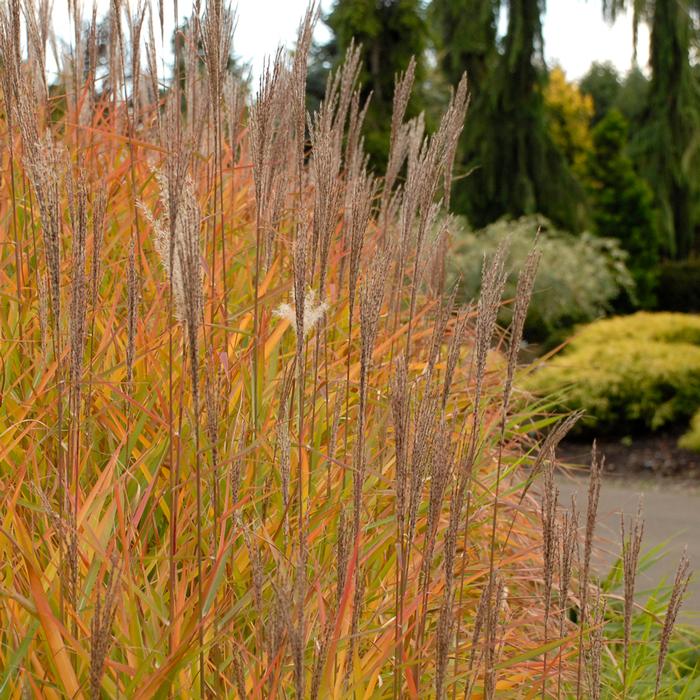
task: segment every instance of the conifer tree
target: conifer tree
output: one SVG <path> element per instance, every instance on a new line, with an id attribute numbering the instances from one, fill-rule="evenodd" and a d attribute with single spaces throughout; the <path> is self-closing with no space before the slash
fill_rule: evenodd
<path id="1" fill-rule="evenodd" d="M 598 123 L 616 103 L 621 89 L 620 77 L 614 65 L 609 62 L 593 62 L 585 75 L 580 82 L 580 89 L 583 94 L 591 96 L 594 106 L 594 114 L 592 120 L 593 125 Z"/>
<path id="2" fill-rule="evenodd" d="M 429 8 L 429 17 L 435 37 L 439 65 L 449 83 L 456 85 L 466 70 L 472 100 L 477 99 L 486 78 L 493 67 L 494 60 L 498 57 L 496 42 L 496 25 L 499 2 L 492 0 L 433 0 Z"/>
<path id="3" fill-rule="evenodd" d="M 589 195 L 595 232 L 600 236 L 617 238 L 629 255 L 628 266 L 636 284 L 636 302 L 643 307 L 653 306 L 655 301 L 656 270 L 659 262 L 659 241 L 654 220 L 653 195 L 649 186 L 635 171 L 631 160 L 625 151 L 627 140 L 627 123 L 620 111 L 613 107 L 592 131 L 593 147 L 588 164 Z"/>
<path id="4" fill-rule="evenodd" d="M 650 81 L 638 66 L 633 66 L 623 80 L 615 102 L 613 106 L 617 107 L 628 122 L 630 127 L 630 133 L 636 133 L 644 121 L 648 99 Z"/>
<path id="5" fill-rule="evenodd" d="M 676 258 L 688 257 L 695 243 L 695 230 L 699 222 L 694 220 L 693 202 L 700 189 L 700 146 L 697 141 L 700 130 L 700 89 L 690 61 L 692 38 L 700 17 L 700 0 L 687 0 L 683 2 L 671 0 L 603 0 L 604 13 L 611 19 L 629 4 L 633 9 L 635 32 L 639 21 L 646 20 L 650 26 L 650 63 L 652 75 L 643 125 L 634 141 L 634 149 L 655 194 L 663 245 L 667 253 Z"/>
<path id="6" fill-rule="evenodd" d="M 466 145 L 468 140 L 466 135 L 480 115 L 486 113 L 484 89 L 492 75 L 499 59 L 497 47 L 497 18 L 500 0 L 432 0 L 429 6 L 428 17 L 436 50 L 438 68 L 449 84 L 457 84 L 463 73 L 467 73 L 470 104 L 467 114 L 464 134 L 458 147 L 455 169 L 456 176 L 453 188 L 452 209 L 461 213 L 469 213 L 469 184 L 464 180 L 468 174 L 470 157 Z"/>
<path id="7" fill-rule="evenodd" d="M 580 230 L 584 217 L 582 189 L 571 173 L 562 155 L 553 142 L 547 129 L 542 88 L 546 69 L 544 64 L 541 17 L 544 7 L 544 0 L 508 0 L 508 26 L 503 52 L 487 79 L 489 88 L 482 91 L 483 98 L 472 105 L 465 135 L 466 168 L 472 173 L 461 181 L 456 186 L 464 188 L 464 208 L 473 226 L 482 227 L 504 215 L 517 216 L 541 212 L 562 228 Z"/>
<path id="8" fill-rule="evenodd" d="M 425 74 L 425 54 L 428 32 L 420 0 L 336 0 L 325 20 L 333 35 L 329 43 L 317 50 L 316 55 L 327 64 L 333 64 L 341 60 L 352 40 L 362 46 L 363 63 L 360 77 L 364 98 L 372 94 L 370 105 L 365 124 L 365 145 L 374 166 L 384 168 L 388 151 L 395 77 L 406 69 L 412 56 L 416 58 L 416 87 L 407 111 L 407 116 L 413 116 L 423 109 L 420 90 Z M 313 82 L 322 88 L 326 70 L 312 65 Z"/>

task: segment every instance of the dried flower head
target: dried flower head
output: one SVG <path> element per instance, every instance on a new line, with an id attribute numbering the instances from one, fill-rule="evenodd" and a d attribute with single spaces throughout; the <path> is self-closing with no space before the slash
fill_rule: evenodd
<path id="1" fill-rule="evenodd" d="M 111 563 L 110 579 L 107 585 L 107 589 L 103 600 L 101 592 L 98 588 L 97 599 L 91 625 L 90 674 L 90 688 L 91 698 L 96 699 L 101 697 L 100 685 L 105 663 L 112 641 L 112 635 L 111 630 L 116 613 L 118 600 L 117 593 L 121 576 L 121 567 L 114 558 Z"/>
<path id="2" fill-rule="evenodd" d="M 72 409 L 77 416 L 79 411 L 80 395 L 80 382 L 82 371 L 86 330 L 86 313 L 87 309 L 86 286 L 86 271 L 85 266 L 86 256 L 87 220 L 87 185 L 82 172 L 77 182 L 73 182 L 73 177 L 68 177 L 70 211 L 73 237 L 70 315 L 70 346 L 71 350 L 70 367 L 70 385 Z"/>
<path id="3" fill-rule="evenodd" d="M 627 675 L 629 656 L 629 648 L 631 640 L 631 626 L 638 564 L 644 529 L 644 523 L 642 515 L 642 501 L 640 497 L 637 513 L 633 521 L 631 531 L 628 536 L 625 530 L 625 521 L 624 514 L 621 514 L 622 563 L 624 588 L 624 618 L 623 641 L 623 693 L 626 692 L 628 679 Z"/>
<path id="4" fill-rule="evenodd" d="M 659 648 L 655 686 L 654 699 L 658 696 L 663 668 L 676 619 L 691 577 L 690 564 L 685 548 L 682 554 L 677 569 L 664 621 Z"/>
<path id="5" fill-rule="evenodd" d="M 159 185 L 162 211 L 160 217 L 155 217 L 144 204 L 140 202 L 140 207 L 154 230 L 154 245 L 161 260 L 162 265 L 172 284 L 175 314 L 177 319 L 185 323 L 190 317 L 198 323 L 201 319 L 203 306 L 200 239 L 200 212 L 194 191 L 194 184 L 190 177 L 183 178 L 183 185 L 178 197 L 174 227 L 170 218 L 173 207 L 173 184 L 169 175 L 163 171 L 156 171 L 156 179 Z M 174 254 L 171 259 L 171 249 Z"/>
<path id="6" fill-rule="evenodd" d="M 63 169 L 64 159 L 61 149 L 54 144 L 51 134 L 47 132 L 43 139 L 29 145 L 25 139 L 27 173 L 35 191 L 41 219 L 41 229 L 44 246 L 44 252 L 48 274 L 51 309 L 54 321 L 54 331 L 58 335 L 61 307 L 60 291 L 61 235 L 62 208 L 61 203 L 61 173 Z"/>

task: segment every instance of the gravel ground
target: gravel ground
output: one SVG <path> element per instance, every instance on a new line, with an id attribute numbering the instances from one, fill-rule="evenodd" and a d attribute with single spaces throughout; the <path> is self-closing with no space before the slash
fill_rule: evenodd
<path id="1" fill-rule="evenodd" d="M 681 432 L 669 432 L 623 438 L 601 438 L 597 440 L 598 449 L 605 457 L 605 472 L 617 475 L 672 478 L 687 481 L 697 481 L 700 485 L 700 454 L 679 448 L 676 443 Z M 566 441 L 561 444 L 558 455 L 563 461 L 575 465 L 588 464 L 590 459 L 591 441 Z"/>

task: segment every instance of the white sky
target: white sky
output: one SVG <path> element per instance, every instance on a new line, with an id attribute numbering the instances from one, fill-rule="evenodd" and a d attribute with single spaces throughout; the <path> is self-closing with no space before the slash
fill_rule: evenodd
<path id="1" fill-rule="evenodd" d="M 548 65 L 561 64 L 570 79 L 578 79 L 585 74 L 592 61 L 610 61 L 623 73 L 632 66 L 632 24 L 630 16 L 620 16 L 614 26 L 610 26 L 602 20 L 601 0 L 548 0 L 544 24 L 545 53 Z M 298 25 L 307 5 L 307 0 L 233 0 L 232 5 L 237 8 L 237 26 L 234 38 L 234 53 L 245 61 L 250 61 L 254 77 L 259 74 L 264 57 L 274 53 L 279 43 L 292 45 Z M 54 0 L 54 26 L 61 37 L 70 37 L 72 33 L 67 21 L 66 0 Z M 640 26 L 638 46 L 638 64 L 644 68 L 648 59 L 648 32 L 646 26 Z M 165 32 L 168 37 L 173 27 L 173 0 L 164 0 L 166 23 Z M 328 29 L 320 22 L 315 37 L 322 40 L 328 35 Z M 189 0 L 179 0 L 178 8 L 185 17 L 190 6 Z M 97 0 L 98 14 L 109 6 L 109 0 Z M 332 5 L 332 0 L 321 0 L 322 10 L 328 10 Z M 89 0 L 86 0 L 84 14 L 88 16 Z M 153 0 L 154 10 L 158 5 L 157 0 Z"/>
<path id="2" fill-rule="evenodd" d="M 547 4 L 544 25 L 545 55 L 549 66 L 559 62 L 570 78 L 578 79 L 584 75 L 593 61 L 611 61 L 622 74 L 632 66 L 633 46 L 632 19 L 630 13 L 619 17 L 612 27 L 602 20 L 601 0 L 550 0 Z M 637 61 L 641 68 L 646 69 L 649 55 L 649 33 L 646 25 L 639 25 Z"/>

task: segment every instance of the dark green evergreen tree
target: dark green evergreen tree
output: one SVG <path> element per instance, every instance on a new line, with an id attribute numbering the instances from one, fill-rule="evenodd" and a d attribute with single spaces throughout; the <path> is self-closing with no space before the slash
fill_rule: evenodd
<path id="1" fill-rule="evenodd" d="M 629 123 L 630 130 L 635 133 L 642 124 L 647 107 L 648 97 L 649 81 L 639 67 L 635 66 L 622 78 L 611 63 L 602 63 L 594 62 L 585 76 L 581 79 L 580 88 L 583 93 L 591 96 L 594 102 L 595 112 L 592 122 L 593 127 L 614 107 L 618 109 Z"/>
<path id="2" fill-rule="evenodd" d="M 315 49 L 316 61 L 311 65 L 312 90 L 314 85 L 319 89 L 324 84 L 326 71 L 343 57 L 352 39 L 363 47 L 363 65 L 360 78 L 365 99 L 371 91 L 372 96 L 365 124 L 365 145 L 374 165 L 381 168 L 385 165 L 388 152 L 395 76 L 405 70 L 412 56 L 416 57 L 416 88 L 406 114 L 410 117 L 423 109 L 420 88 L 426 74 L 425 61 L 428 33 L 421 0 L 336 0 L 325 21 L 334 35 L 328 45 Z"/>
<path id="3" fill-rule="evenodd" d="M 643 307 L 653 306 L 655 301 L 656 272 L 659 261 L 659 241 L 654 220 L 653 195 L 649 186 L 635 171 L 633 164 L 626 152 L 627 136 L 627 122 L 619 110 L 613 107 L 593 130 L 593 149 L 588 163 L 589 195 L 595 232 L 601 236 L 617 238 L 629 255 L 628 267 L 636 283 L 636 302 Z"/>
<path id="4" fill-rule="evenodd" d="M 659 221 L 664 247 L 667 253 L 676 258 L 687 257 L 695 246 L 696 228 L 699 222 L 694 220 L 693 203 L 700 190 L 700 146 L 697 139 L 700 129 L 700 94 L 696 77 L 691 65 L 691 47 L 700 11 L 700 0 L 687 0 L 681 3 L 674 0 L 603 0 L 603 11 L 613 20 L 617 12 L 629 4 L 633 6 L 635 27 L 642 19 L 651 26 L 650 49 L 650 62 L 652 75 L 643 125 L 634 139 L 634 150 L 654 191 L 660 216 Z"/>
<path id="5" fill-rule="evenodd" d="M 647 107 L 649 88 L 649 80 L 638 66 L 634 66 L 625 77 L 621 84 L 614 106 L 618 108 L 629 123 L 631 132 L 636 133 L 643 123 Z"/>
<path id="6" fill-rule="evenodd" d="M 700 95 L 689 64 L 689 48 L 691 25 L 686 3 L 656 0 L 652 22 L 651 45 L 651 57 L 652 77 L 649 94 L 649 108 L 646 127 L 640 135 L 640 150 L 647 172 L 656 192 L 661 215 L 661 225 L 669 251 L 675 257 L 687 257 L 693 248 L 695 236 L 695 223 L 692 219 L 692 201 L 698 190 L 698 176 L 700 165 L 698 157 L 698 136 L 700 132 Z"/>
<path id="7" fill-rule="evenodd" d="M 429 7 L 429 17 L 435 40 L 439 65 L 448 82 L 453 85 L 457 85 L 463 73 L 467 72 L 472 100 L 477 99 L 486 78 L 493 68 L 494 60 L 498 57 L 496 41 L 498 3 L 493 0 L 433 0 Z"/>
<path id="8" fill-rule="evenodd" d="M 472 105 L 465 136 L 466 167 L 472 171 L 469 177 L 458 181 L 457 187 L 464 187 L 465 210 L 473 226 L 481 227 L 505 215 L 517 216 L 540 212 L 564 229 L 579 230 L 583 222 L 582 189 L 569 170 L 563 157 L 551 140 L 546 123 L 542 85 L 546 72 L 543 57 L 541 14 L 544 9 L 544 0 L 508 0 L 508 29 L 502 54 L 487 79 L 488 88 L 482 91 L 482 98 Z"/>
<path id="9" fill-rule="evenodd" d="M 432 0 L 429 6 L 428 17 L 437 58 L 437 65 L 447 84 L 456 85 L 465 71 L 468 77 L 470 104 L 465 125 L 465 134 L 471 129 L 473 121 L 483 111 L 482 103 L 485 98 L 483 94 L 484 87 L 493 72 L 499 57 L 497 46 L 497 17 L 499 6 L 499 0 Z M 464 181 L 469 166 L 466 148 L 466 138 L 462 136 L 455 161 L 455 178 L 452 197 L 452 208 L 461 213 L 469 212 L 468 187 Z"/>
<path id="10" fill-rule="evenodd" d="M 595 111 L 592 121 L 593 125 L 597 124 L 615 104 L 618 98 L 621 88 L 620 78 L 616 69 L 610 62 L 600 63 L 595 61 L 580 82 L 580 88 L 583 93 L 592 96 Z"/>

